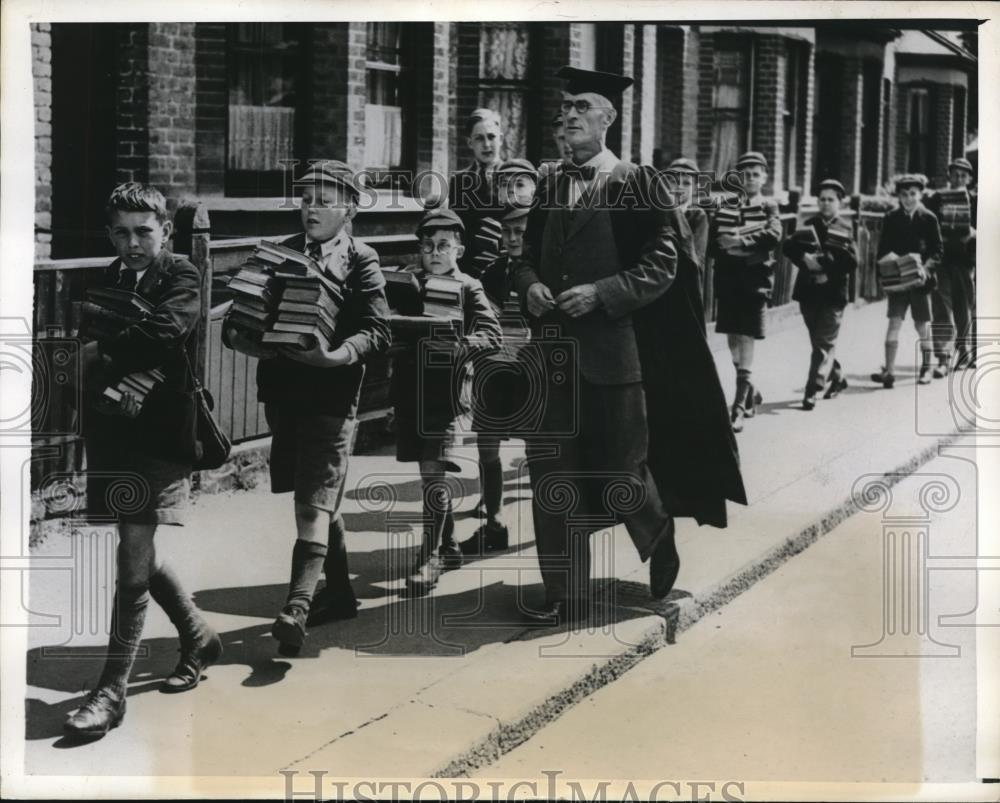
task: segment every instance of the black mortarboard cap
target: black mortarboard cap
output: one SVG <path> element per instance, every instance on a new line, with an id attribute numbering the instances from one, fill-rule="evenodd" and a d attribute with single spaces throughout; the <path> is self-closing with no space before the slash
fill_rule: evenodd
<path id="1" fill-rule="evenodd" d="M 633 84 L 633 78 L 620 74 L 589 70 L 569 66 L 565 66 L 559 69 L 557 76 L 567 81 L 565 91 L 574 95 L 590 92 L 599 94 L 611 100 L 619 99 L 622 92 Z"/>

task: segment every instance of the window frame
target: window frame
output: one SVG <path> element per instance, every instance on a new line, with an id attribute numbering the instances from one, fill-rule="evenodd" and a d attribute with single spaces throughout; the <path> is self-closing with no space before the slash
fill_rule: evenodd
<path id="1" fill-rule="evenodd" d="M 716 181 L 734 166 L 728 165 L 716 166 L 715 159 L 717 126 L 722 122 L 743 120 L 741 143 L 737 148 L 737 155 L 753 148 L 753 124 L 755 97 L 756 54 L 757 46 L 754 37 L 739 34 L 717 35 L 713 44 L 712 83 L 712 94 L 710 100 L 710 145 L 708 170 L 716 170 Z M 718 54 L 724 51 L 739 52 L 743 58 L 742 68 L 745 73 L 745 101 L 741 107 L 717 107 L 716 102 L 716 90 L 719 85 L 717 74 L 719 69 Z"/>
<path id="2" fill-rule="evenodd" d="M 416 100 L 415 63 L 414 35 L 408 36 L 407 22 L 376 21 L 366 23 L 365 82 L 365 115 L 369 105 L 384 105 L 369 102 L 371 85 L 370 80 L 374 72 L 394 73 L 397 81 L 396 98 L 399 104 L 401 137 L 399 164 L 385 167 L 366 164 L 364 168 L 367 179 L 367 186 L 382 189 L 409 189 L 416 162 L 416 134 L 410 130 L 415 127 L 417 118 L 415 104 Z M 398 59 L 396 63 L 371 58 L 371 25 L 398 24 L 398 46 L 395 50 Z"/>

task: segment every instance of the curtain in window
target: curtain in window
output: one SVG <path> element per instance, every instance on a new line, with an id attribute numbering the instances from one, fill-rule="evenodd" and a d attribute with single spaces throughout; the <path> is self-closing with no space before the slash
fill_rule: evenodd
<path id="1" fill-rule="evenodd" d="M 497 24 L 483 23 L 480 30 L 480 77 L 486 79 L 526 80 L 527 75 L 529 48 L 529 37 L 527 27 L 522 23 L 503 23 Z"/>
<path id="2" fill-rule="evenodd" d="M 239 170 L 272 171 L 282 169 L 281 161 L 292 158 L 294 131 L 294 108 L 274 106 L 229 105 L 229 128 L 228 167 Z"/>
<path id="3" fill-rule="evenodd" d="M 400 107 L 369 104 L 365 108 L 365 164 L 368 168 L 385 169 L 399 165 L 401 161 L 402 147 L 402 119 Z"/>
<path id="4" fill-rule="evenodd" d="M 709 169 L 719 175 L 732 168 L 741 152 L 745 149 L 747 128 L 748 86 L 747 52 L 744 47 L 719 49 L 714 53 L 713 120 L 712 145 Z"/>
<path id="5" fill-rule="evenodd" d="M 526 136 L 525 101 L 523 92 L 516 90 L 488 89 L 480 92 L 478 106 L 493 109 L 498 112 L 503 129 L 504 139 L 503 158 L 511 158 L 522 157 L 526 150 Z"/>

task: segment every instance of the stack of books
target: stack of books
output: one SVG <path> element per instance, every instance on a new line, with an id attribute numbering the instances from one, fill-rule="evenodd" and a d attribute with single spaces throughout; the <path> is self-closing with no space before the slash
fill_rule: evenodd
<path id="1" fill-rule="evenodd" d="M 408 316 L 416 316 L 421 314 L 423 310 L 420 285 L 416 275 L 412 272 L 403 270 L 393 267 L 384 266 L 381 270 L 386 281 L 385 291 L 388 304 L 391 310 L 401 315 Z"/>
<path id="2" fill-rule="evenodd" d="M 850 228 L 835 223 L 828 227 L 824 243 L 825 247 L 839 249 L 849 251 L 853 240 Z"/>
<path id="3" fill-rule="evenodd" d="M 923 285 L 927 278 L 927 272 L 922 262 L 920 255 L 915 253 L 900 255 L 891 252 L 878 260 L 878 271 L 882 285 L 886 292 L 900 292 Z"/>
<path id="4" fill-rule="evenodd" d="M 971 209 L 968 195 L 965 190 L 942 190 L 937 193 L 940 214 L 939 222 L 942 229 L 955 234 L 968 234 L 971 230 Z"/>
<path id="5" fill-rule="evenodd" d="M 474 235 L 474 243 L 477 254 L 471 261 L 470 272 L 477 278 L 482 275 L 491 262 L 499 256 L 502 249 L 502 227 L 498 221 L 490 217 L 486 217 L 481 222 L 478 229 Z"/>
<path id="6" fill-rule="evenodd" d="M 277 312 L 277 302 L 280 292 L 277 281 L 268 266 L 257 262 L 251 258 L 231 280 L 227 286 L 233 296 L 233 301 L 226 318 L 226 323 L 235 327 L 253 341 L 259 342 L 265 332 L 269 330 L 275 319 Z"/>
<path id="7" fill-rule="evenodd" d="M 343 290 L 339 283 L 327 277 L 316 262 L 306 255 L 285 249 L 291 256 L 281 265 L 273 269 L 275 278 L 281 282 L 282 289 L 277 308 L 277 316 L 270 329 L 261 339 L 264 345 L 285 345 L 305 350 L 320 346 L 325 349 L 330 349 L 335 339 L 336 318 L 343 301 Z"/>
<path id="8" fill-rule="evenodd" d="M 165 377 L 159 369 L 153 369 L 134 372 L 125 376 L 114 385 L 106 388 L 103 392 L 104 397 L 116 403 L 121 401 L 125 393 L 131 394 L 140 409 L 149 393 L 159 384 L 164 381 Z"/>
<path id="9" fill-rule="evenodd" d="M 81 336 L 87 339 L 98 339 L 115 337 L 125 328 L 152 315 L 154 308 L 147 300 L 132 291 L 113 288 L 93 288 L 86 291 L 86 297 L 81 306 Z"/>
<path id="10" fill-rule="evenodd" d="M 715 214 L 715 222 L 718 235 L 730 234 L 738 236 L 741 223 L 741 216 L 739 208 L 734 208 L 723 206 L 720 207 Z"/>
<path id="11" fill-rule="evenodd" d="M 462 282 L 449 276 L 435 275 L 429 275 L 425 281 L 423 289 L 423 312 L 425 316 L 462 321 L 464 317 L 463 304 L 463 289 Z"/>
<path id="12" fill-rule="evenodd" d="M 760 204 L 744 207 L 741 211 L 741 225 L 737 236 L 746 236 L 761 231 L 766 227 L 767 217 L 765 210 Z"/>

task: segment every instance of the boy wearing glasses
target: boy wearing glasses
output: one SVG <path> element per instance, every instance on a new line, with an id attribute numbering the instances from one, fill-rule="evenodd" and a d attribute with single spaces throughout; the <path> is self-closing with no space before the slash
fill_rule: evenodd
<path id="1" fill-rule="evenodd" d="M 273 494 L 294 491 L 294 508 L 297 536 L 292 552 L 290 583 L 286 601 L 270 631 L 279 644 L 280 655 L 296 656 L 306 637 L 306 625 L 317 623 L 319 604 L 311 617 L 313 598 L 321 571 L 326 574 L 327 583 L 324 605 L 327 620 L 356 616 L 356 603 L 349 579 L 343 524 L 339 511 L 366 358 L 387 349 L 390 341 L 385 283 L 375 250 L 355 240 L 344 227 L 356 214 L 359 191 L 350 168 L 342 162 L 331 160 L 314 164 L 296 183 L 301 189 L 301 218 L 304 231 L 283 243 L 286 247 L 311 255 L 327 277 L 339 285 L 343 294 L 330 351 L 319 344 L 309 350 L 261 348 L 253 346 L 232 329 L 227 332 L 228 341 L 241 351 L 261 357 L 257 370 L 258 400 L 263 402 L 272 440 L 269 469 Z"/>
<path id="2" fill-rule="evenodd" d="M 422 486 L 424 523 L 423 539 L 413 571 L 406 578 L 407 593 L 416 597 L 432 591 L 442 573 L 462 565 L 462 552 L 455 540 L 450 490 L 445 480 L 445 472 L 461 470 L 453 459 L 458 433 L 456 419 L 469 410 L 460 393 L 468 378 L 472 358 L 498 349 L 502 338 L 500 324 L 480 281 L 459 271 L 458 263 L 464 252 L 462 240 L 465 229 L 459 215 L 447 208 L 428 209 L 417 229 L 421 255 L 420 264 L 411 268 L 423 290 L 430 276 L 446 276 L 461 282 L 462 335 L 437 331 L 394 356 L 390 392 L 395 409 L 397 461 L 419 463 Z"/>

